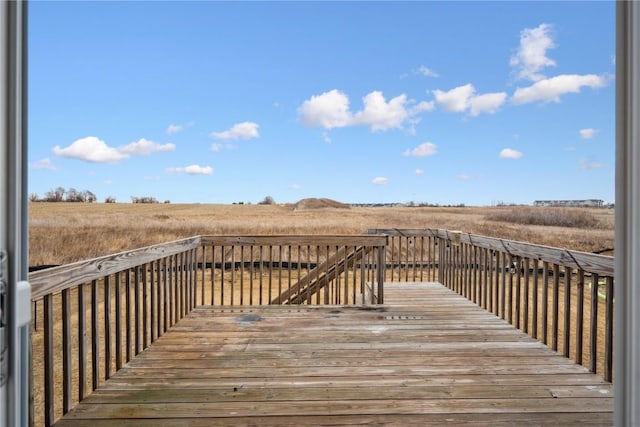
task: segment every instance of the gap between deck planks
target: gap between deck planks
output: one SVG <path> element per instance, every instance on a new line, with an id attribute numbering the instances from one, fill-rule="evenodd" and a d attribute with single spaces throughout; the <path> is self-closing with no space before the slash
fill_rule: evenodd
<path id="1" fill-rule="evenodd" d="M 385 284 L 385 306 L 363 308 L 343 306 L 201 307 L 190 314 L 56 424 L 60 427 L 90 425 L 94 427 L 110 426 L 309 425 L 590 425 L 612 425 L 613 386 L 463 298 L 436 283 Z"/>

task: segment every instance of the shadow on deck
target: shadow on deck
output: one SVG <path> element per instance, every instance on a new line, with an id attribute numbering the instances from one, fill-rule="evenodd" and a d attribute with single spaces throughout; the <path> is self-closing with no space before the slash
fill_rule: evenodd
<path id="1" fill-rule="evenodd" d="M 472 302 L 437 283 L 385 283 L 385 304 L 381 306 L 325 306 L 197 307 L 56 423 L 56 426 L 94 426 L 329 425 L 528 425 L 612 425 L 613 385 L 562 356 Z"/>

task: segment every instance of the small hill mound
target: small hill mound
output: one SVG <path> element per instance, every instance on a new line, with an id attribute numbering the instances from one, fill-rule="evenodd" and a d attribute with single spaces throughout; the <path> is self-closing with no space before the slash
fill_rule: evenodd
<path id="1" fill-rule="evenodd" d="M 294 210 L 311 209 L 332 208 L 336 208 L 347 209 L 351 206 L 331 199 L 325 198 L 307 198 L 301 200 L 294 204 Z"/>

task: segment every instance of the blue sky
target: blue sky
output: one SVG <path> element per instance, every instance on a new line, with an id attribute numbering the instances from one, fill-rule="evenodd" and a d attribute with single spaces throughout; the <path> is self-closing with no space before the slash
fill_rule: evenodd
<path id="1" fill-rule="evenodd" d="M 29 57 L 29 188 L 40 195 L 59 186 L 93 191 L 101 202 L 107 195 L 128 203 L 132 196 L 149 196 L 178 203 L 258 202 L 269 194 L 278 202 L 294 202 L 305 197 L 328 197 L 344 202 L 425 202 L 443 204 L 489 205 L 500 202 L 529 204 L 538 199 L 601 199 L 614 202 L 615 2 L 76 2 L 37 2 L 30 2 Z"/>

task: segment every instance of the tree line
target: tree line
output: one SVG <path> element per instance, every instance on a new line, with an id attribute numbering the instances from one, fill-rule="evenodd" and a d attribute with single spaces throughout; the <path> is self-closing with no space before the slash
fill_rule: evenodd
<path id="1" fill-rule="evenodd" d="M 80 191 L 74 188 L 66 189 L 61 186 L 46 192 L 42 198 L 36 193 L 31 193 L 28 199 L 32 202 L 68 202 L 91 203 L 97 202 L 97 196 L 92 192 L 88 190 Z M 149 204 L 160 203 L 155 197 L 143 197 L 131 196 L 131 203 L 147 203 Z M 104 203 L 115 203 L 116 201 L 115 197 L 108 196 L 104 199 Z M 164 203 L 170 203 L 170 200 L 165 200 Z"/>

